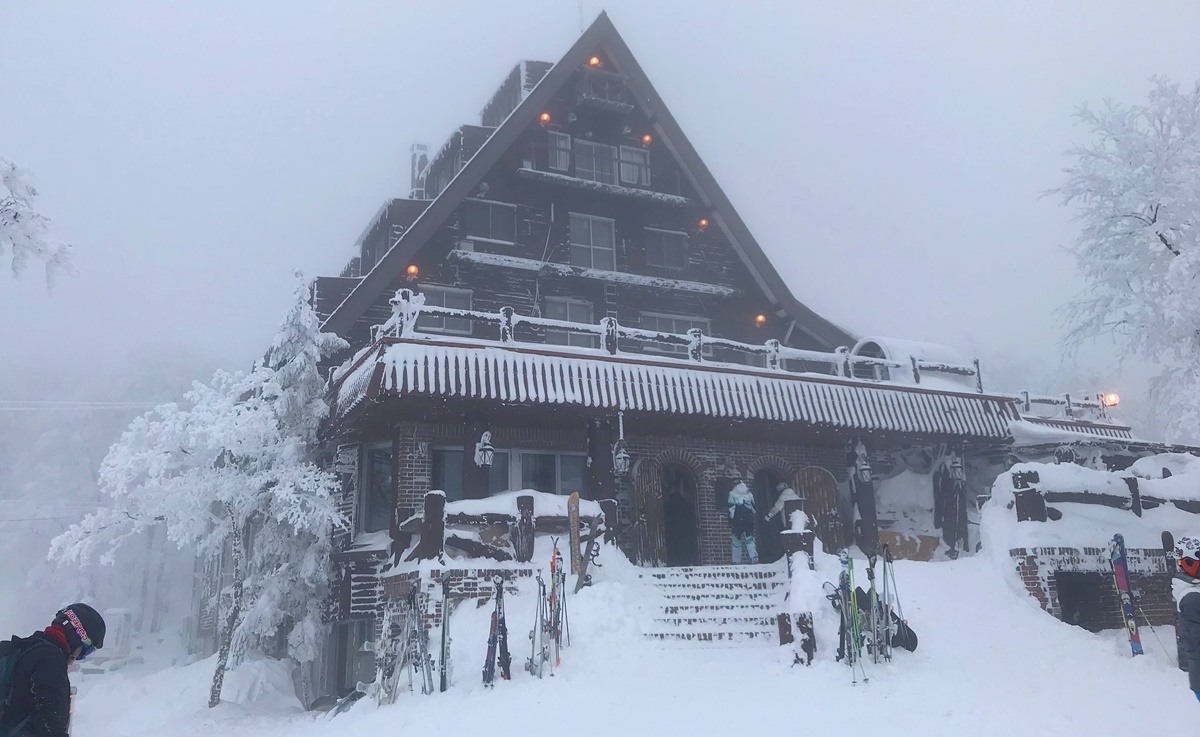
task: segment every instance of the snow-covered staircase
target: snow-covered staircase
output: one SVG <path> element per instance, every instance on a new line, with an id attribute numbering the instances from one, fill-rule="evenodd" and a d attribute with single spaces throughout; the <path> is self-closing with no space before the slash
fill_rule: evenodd
<path id="1" fill-rule="evenodd" d="M 733 645 L 773 645 L 778 643 L 777 613 L 783 610 L 787 585 L 786 562 L 768 565 L 712 566 L 650 569 L 639 575 L 654 590 L 655 602 L 643 632 L 645 639 L 663 642 Z"/>

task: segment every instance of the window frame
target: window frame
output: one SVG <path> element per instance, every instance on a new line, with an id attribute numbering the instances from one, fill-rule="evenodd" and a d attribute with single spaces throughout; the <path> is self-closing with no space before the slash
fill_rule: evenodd
<path id="1" fill-rule="evenodd" d="M 678 271 L 686 270 L 688 263 L 688 257 L 690 240 L 686 231 L 682 231 L 656 227 L 647 226 L 643 228 L 643 248 L 646 255 L 646 264 L 650 266 Z M 682 264 L 678 266 L 673 266 L 664 262 L 668 259 L 663 259 L 664 263 L 655 263 L 650 260 L 649 240 L 647 236 L 648 232 L 682 236 L 683 240 L 682 253 Z M 664 248 L 663 255 L 666 253 Z"/>
<path id="2" fill-rule="evenodd" d="M 472 335 L 473 329 L 471 320 L 464 318 L 453 318 L 437 315 L 422 314 L 418 318 L 416 328 L 421 331 L 457 335 Z M 433 292 L 439 292 L 443 294 L 467 295 L 468 306 L 464 309 L 473 310 L 473 290 L 431 284 L 421 285 L 421 294 L 425 295 L 428 303 L 428 296 Z M 465 328 L 446 327 L 449 320 L 465 322 Z M 431 326 L 428 321 L 440 321 L 440 326 Z M 444 306 L 445 301 L 443 297 L 443 304 L 430 306 Z"/>
<path id="3" fill-rule="evenodd" d="M 625 145 L 619 145 L 618 150 L 618 175 L 619 183 L 623 185 L 627 184 L 639 187 L 651 187 L 651 160 L 650 151 L 644 148 Z M 626 152 L 633 152 L 643 159 L 638 161 L 627 160 L 625 156 Z M 625 177 L 627 166 L 634 173 L 632 178 Z"/>
<path id="4" fill-rule="evenodd" d="M 581 179 L 594 182 L 620 186 L 618 145 L 601 143 L 584 139 L 574 138 L 573 150 L 575 161 L 575 177 Z M 607 159 L 611 165 L 611 181 L 597 175 L 602 172 L 594 163 L 604 159 L 596 154 L 602 149 L 606 149 L 609 155 Z M 581 169 L 581 149 L 590 147 L 590 156 L 593 166 L 589 169 L 585 168 Z M 591 176 L 584 176 L 585 171 Z"/>
<path id="5" fill-rule="evenodd" d="M 468 198 L 463 201 L 467 207 L 483 205 L 488 207 L 489 235 L 484 236 L 467 233 L 465 212 L 462 219 L 462 237 L 474 241 L 507 245 L 515 245 L 517 233 L 517 205 L 513 203 L 477 198 Z M 511 210 L 512 220 L 512 240 L 494 237 L 495 210 L 498 206 Z"/>
<path id="6" fill-rule="evenodd" d="M 639 324 L 642 329 L 652 329 L 645 327 L 645 318 L 649 317 L 657 319 L 684 320 L 694 323 L 703 323 L 702 332 L 706 335 L 711 335 L 711 320 L 700 316 L 676 314 L 653 311 L 640 311 L 639 316 Z M 677 346 L 660 344 L 649 341 L 643 341 L 643 349 L 650 352 L 665 354 L 687 355 L 688 351 L 687 346 Z M 653 330 L 687 337 L 687 332 L 666 331 L 659 328 L 652 328 Z M 704 346 L 703 355 L 712 355 L 712 350 L 711 346 Z"/>
<path id="7" fill-rule="evenodd" d="M 616 272 L 616 249 L 617 239 L 615 219 L 591 214 L 569 211 L 568 216 L 568 245 L 570 250 L 568 254 L 568 261 L 571 265 L 603 271 L 609 271 Z M 593 223 L 597 221 L 603 221 L 609 223 L 612 236 L 611 247 L 599 247 L 595 245 Z M 588 220 L 589 244 L 576 243 L 572 238 L 574 229 L 572 221 L 576 218 L 582 218 Z M 595 266 L 595 250 L 611 251 L 612 269 L 607 269 Z M 577 264 L 573 259 L 575 247 L 589 249 L 589 264 Z"/>
<path id="8" fill-rule="evenodd" d="M 395 450 L 391 441 L 378 441 L 363 444 L 359 481 L 358 518 L 355 532 L 366 534 L 389 530 L 395 513 L 396 491 L 396 467 Z M 368 523 L 370 517 L 373 479 L 371 453 L 379 450 L 386 450 L 389 457 L 388 475 L 389 479 L 388 500 L 388 523 L 381 530 L 370 530 Z"/>
<path id="9" fill-rule="evenodd" d="M 594 306 L 592 302 L 571 297 L 545 297 L 547 317 L 549 312 L 549 304 L 560 304 L 566 307 L 567 321 L 581 324 L 594 325 Z M 597 348 L 599 344 L 599 335 L 546 327 L 546 344 L 576 347 Z M 586 307 L 588 316 L 586 322 L 570 319 L 571 306 Z M 556 337 L 561 336 L 561 342 L 551 340 L 552 335 Z"/>
<path id="10" fill-rule="evenodd" d="M 547 164 L 549 170 L 564 173 L 570 172 L 573 147 L 573 140 L 570 134 L 553 131 L 547 131 L 548 135 L 547 144 L 548 157 Z M 561 145 L 565 141 L 565 148 Z"/>

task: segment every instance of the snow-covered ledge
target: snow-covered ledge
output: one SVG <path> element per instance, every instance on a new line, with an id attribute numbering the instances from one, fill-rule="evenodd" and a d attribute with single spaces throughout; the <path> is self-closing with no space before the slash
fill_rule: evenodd
<path id="1" fill-rule="evenodd" d="M 517 170 L 517 175 L 530 180 L 556 183 L 591 192 L 628 197 L 682 207 L 690 206 L 692 202 L 688 197 L 639 188 L 623 186 L 589 180 L 558 173 L 542 171 L 523 167 Z"/>
<path id="2" fill-rule="evenodd" d="M 545 272 L 566 276 L 575 276 L 613 283 L 659 289 L 665 289 L 720 296 L 737 296 L 741 290 L 727 286 L 647 275 L 587 268 L 526 258 L 462 250 L 455 250 L 450 253 L 451 260 L 532 271 Z"/>

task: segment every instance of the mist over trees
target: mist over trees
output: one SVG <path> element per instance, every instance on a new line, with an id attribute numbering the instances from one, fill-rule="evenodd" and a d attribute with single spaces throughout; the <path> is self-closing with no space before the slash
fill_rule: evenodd
<path id="1" fill-rule="evenodd" d="M 1068 348 L 1076 348 L 1100 335 L 1112 336 L 1128 355 L 1146 359 L 1162 367 L 1152 387 L 1164 419 L 1167 439 L 1194 442 L 1200 439 L 1200 308 L 1200 82 L 1190 88 L 1156 77 L 1145 102 L 1129 104 L 1108 101 L 1097 107 L 1083 104 L 1075 115 L 1091 141 L 1068 152 L 1072 162 L 1061 185 L 1049 193 L 1076 209 L 1081 229 L 1073 251 L 1087 287 L 1066 307 Z"/>
<path id="2" fill-rule="evenodd" d="M 73 267 L 71 246 L 50 236 L 48 226 L 49 220 L 34 207 L 34 200 L 38 193 L 31 173 L 0 155 L 0 258 L 10 258 L 12 274 L 19 279 L 31 259 L 44 263 L 48 288 L 53 286 L 59 273 L 72 273 Z"/>

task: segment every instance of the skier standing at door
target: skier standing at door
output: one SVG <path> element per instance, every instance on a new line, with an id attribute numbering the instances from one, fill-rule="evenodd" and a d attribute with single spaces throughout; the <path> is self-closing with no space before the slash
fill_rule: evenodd
<path id="1" fill-rule="evenodd" d="M 731 534 L 732 558 L 734 565 L 742 564 L 742 549 L 744 545 L 750 564 L 758 564 L 758 556 L 754 534 L 755 518 L 754 497 L 745 483 L 738 481 L 729 493 L 727 502 L 729 510 Z"/>
<path id="2" fill-rule="evenodd" d="M 778 494 L 776 502 L 765 516 L 764 519 L 769 522 L 777 515 L 781 514 L 784 509 L 784 505 L 789 501 L 802 501 L 801 497 L 785 482 L 781 482 L 775 487 Z M 783 518 L 783 523 L 784 529 L 788 529 L 791 523 L 789 519 Z"/>

